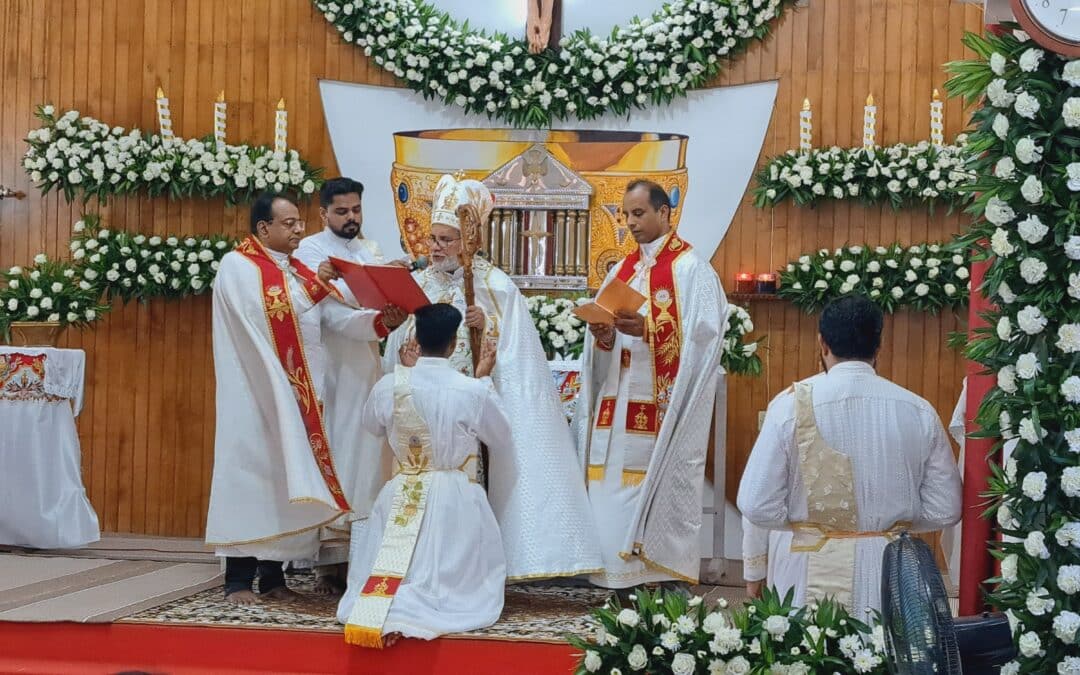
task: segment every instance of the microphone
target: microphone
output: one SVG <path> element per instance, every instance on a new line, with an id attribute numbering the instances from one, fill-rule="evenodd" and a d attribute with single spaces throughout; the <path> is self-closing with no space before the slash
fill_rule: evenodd
<path id="1" fill-rule="evenodd" d="M 421 255 L 414 260 L 409 263 L 408 268 L 410 272 L 425 269 L 429 264 L 428 258 Z"/>

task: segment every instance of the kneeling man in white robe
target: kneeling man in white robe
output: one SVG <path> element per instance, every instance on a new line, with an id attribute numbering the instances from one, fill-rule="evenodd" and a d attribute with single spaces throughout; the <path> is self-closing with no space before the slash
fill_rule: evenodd
<path id="1" fill-rule="evenodd" d="M 819 340 L 825 372 L 797 383 L 772 401 L 739 486 L 738 506 L 745 518 L 758 527 L 744 532 L 744 550 L 752 594 L 757 592 L 754 583 L 763 578 L 783 596 L 792 588 L 797 606 L 828 595 L 847 606 L 857 618 L 867 622 L 880 607 L 882 555 L 886 543 L 902 531 L 921 532 L 939 530 L 955 523 L 961 516 L 961 483 L 957 466 L 938 414 L 927 401 L 876 374 L 874 366 L 881 341 L 882 311 L 865 296 L 846 296 L 827 305 L 819 319 Z"/>
<path id="2" fill-rule="evenodd" d="M 484 491 L 464 469 L 474 466 L 480 443 L 486 444 L 493 456 L 506 451 L 512 430 L 489 375 L 495 364 L 495 344 L 487 343 L 480 357 L 475 379 L 457 372 L 447 359 L 457 347 L 457 332 L 463 315 L 450 304 L 433 304 L 415 311 L 415 334 L 422 354 L 413 367 L 399 365 L 376 384 L 363 412 L 364 426 L 373 434 L 387 437 L 395 455 L 396 475 L 383 488 L 375 502 L 364 538 L 353 535 L 348 588 L 338 607 L 337 619 L 346 625 L 346 642 L 369 647 L 389 646 L 401 636 L 431 639 L 443 634 L 475 630 L 497 622 L 503 607 L 506 564 L 498 525 Z"/>

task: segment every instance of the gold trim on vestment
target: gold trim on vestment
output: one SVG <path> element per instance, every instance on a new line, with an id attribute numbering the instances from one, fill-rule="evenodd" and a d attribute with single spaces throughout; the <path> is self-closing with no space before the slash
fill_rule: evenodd
<path id="1" fill-rule="evenodd" d="M 598 482 L 603 481 L 605 474 L 605 465 L 589 465 L 587 469 L 587 480 L 590 482 Z"/>
<path id="2" fill-rule="evenodd" d="M 621 483 L 623 487 L 635 487 L 641 485 L 645 480 L 647 471 L 644 469 L 623 469 L 621 479 Z"/>
<path id="3" fill-rule="evenodd" d="M 588 574 L 600 574 L 605 572 L 603 567 L 580 570 L 550 573 L 544 573 L 514 576 L 510 576 L 506 577 L 507 581 L 524 581 L 548 578 L 562 578 Z"/>
<path id="4" fill-rule="evenodd" d="M 865 531 L 831 530 L 819 524 L 806 522 L 794 522 L 790 523 L 792 529 L 795 534 L 790 548 L 791 552 L 816 552 L 821 550 L 830 539 L 884 538 L 892 540 L 900 535 L 903 531 L 910 530 L 912 523 L 908 521 L 900 521 L 885 530 L 877 531 Z M 800 539 L 800 535 L 817 538 L 811 543 L 795 544 L 796 540 Z"/>
<path id="5" fill-rule="evenodd" d="M 216 547 L 239 546 L 243 545 L 263 543 L 285 538 L 306 532 L 315 529 L 324 527 L 341 517 L 340 513 L 321 523 L 289 532 L 258 539 L 232 542 L 214 542 L 204 541 L 204 547 Z"/>

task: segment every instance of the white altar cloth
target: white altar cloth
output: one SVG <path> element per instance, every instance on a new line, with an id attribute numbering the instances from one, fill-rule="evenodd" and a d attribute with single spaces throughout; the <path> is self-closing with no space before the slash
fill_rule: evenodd
<path id="1" fill-rule="evenodd" d="M 85 356 L 82 350 L 0 346 L 0 505 L 0 544 L 33 548 L 76 548 L 100 540 L 99 519 L 89 502 L 81 478 L 81 452 L 75 422 L 82 405 Z"/>

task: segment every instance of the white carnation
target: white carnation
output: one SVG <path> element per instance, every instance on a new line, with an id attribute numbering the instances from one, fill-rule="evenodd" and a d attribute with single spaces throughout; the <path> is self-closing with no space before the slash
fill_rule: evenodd
<path id="1" fill-rule="evenodd" d="M 1005 80 L 1001 78 L 996 78 L 987 87 L 986 94 L 992 105 L 999 108 L 1007 108 L 1013 105 L 1016 98 L 1015 94 L 1012 93 L 1007 90 L 1007 84 Z"/>
<path id="2" fill-rule="evenodd" d="M 1062 383 L 1060 389 L 1062 394 L 1069 403 L 1080 403 L 1080 377 L 1075 375 L 1071 375 Z"/>
<path id="3" fill-rule="evenodd" d="M 1014 109 L 1019 116 L 1029 119 L 1034 119 L 1041 107 L 1038 99 L 1026 92 L 1021 92 L 1015 99 Z"/>
<path id="4" fill-rule="evenodd" d="M 1018 556 L 1015 554 L 1008 554 L 1001 562 L 1001 566 L 1002 578 L 1008 583 L 1012 583 L 1017 580 Z"/>
<path id="5" fill-rule="evenodd" d="M 995 52 L 990 55 L 989 64 L 992 72 L 999 77 L 1004 75 L 1007 62 L 1004 56 L 1000 52 Z"/>
<path id="6" fill-rule="evenodd" d="M 1016 168 L 1014 160 L 1008 156 L 1004 156 L 995 164 L 993 172 L 996 177 L 1003 180 L 1011 180 L 1015 175 Z"/>
<path id="7" fill-rule="evenodd" d="M 1021 438 L 1031 444 L 1036 444 L 1047 435 L 1046 431 L 1036 428 L 1034 421 L 1029 418 L 1025 417 L 1020 420 L 1018 427 L 1018 433 Z"/>
<path id="8" fill-rule="evenodd" d="M 1021 310 L 1017 315 L 1017 323 L 1021 330 L 1030 335 L 1034 335 L 1043 331 L 1047 325 L 1048 321 L 1039 308 L 1032 305 L 1028 305 Z"/>
<path id="9" fill-rule="evenodd" d="M 1018 643 L 1019 649 L 1022 655 L 1029 658 L 1037 656 L 1041 653 L 1041 641 L 1037 633 L 1030 631 L 1020 636 Z"/>
<path id="10" fill-rule="evenodd" d="M 1068 595 L 1073 595 L 1080 591 L 1080 565 L 1062 565 L 1058 570 L 1056 584 L 1059 590 Z"/>
<path id="11" fill-rule="evenodd" d="M 1018 63 L 1021 70 L 1025 72 L 1032 72 L 1037 69 L 1044 55 L 1042 50 L 1034 48 L 1030 48 L 1021 54 Z"/>
<path id="12" fill-rule="evenodd" d="M 1031 164 L 1040 161 L 1042 156 L 1042 150 L 1031 137 L 1025 137 L 1018 140 L 1016 144 L 1015 151 L 1018 160 L 1025 164 Z"/>
<path id="13" fill-rule="evenodd" d="M 1039 242 L 1045 237 L 1049 230 L 1047 226 L 1043 224 L 1037 215 L 1032 214 L 1018 223 L 1018 231 L 1022 239 L 1027 242 L 1034 244 Z"/>
<path id="14" fill-rule="evenodd" d="M 1028 473 L 1024 478 L 1022 482 L 1022 491 L 1025 496 L 1034 501 L 1042 501 L 1045 496 L 1045 492 L 1047 483 L 1047 474 L 1041 471 Z M 1023 426 L 1023 419 L 1020 425 Z"/>
<path id="15" fill-rule="evenodd" d="M 1003 225 L 1009 222 L 1015 217 L 1015 213 L 1008 203 L 997 197 L 992 197 L 988 202 L 985 211 L 985 216 L 987 220 L 996 225 Z"/>
<path id="16" fill-rule="evenodd" d="M 1063 69 L 1062 78 L 1071 86 L 1076 87 L 1080 86 L 1080 60 L 1074 60 L 1068 62 Z"/>
<path id="17" fill-rule="evenodd" d="M 1025 550 L 1030 556 L 1042 559 L 1049 559 L 1050 555 L 1049 551 L 1045 544 L 1045 534 L 1039 531 L 1035 531 L 1028 534 L 1024 541 Z"/>
<path id="18" fill-rule="evenodd" d="M 1064 436 L 1067 443 L 1069 451 L 1075 454 L 1080 454 L 1080 428 L 1076 428 L 1064 432 Z"/>
<path id="19" fill-rule="evenodd" d="M 1029 591 L 1025 603 L 1028 610 L 1033 616 L 1041 616 L 1046 614 L 1053 610 L 1054 606 L 1054 601 L 1049 596 L 1049 591 L 1044 587 L 1039 587 Z"/>
<path id="20" fill-rule="evenodd" d="M 628 608 L 621 610 L 617 617 L 617 622 L 631 628 L 636 627 L 640 621 L 640 615 L 633 609 Z"/>
<path id="21" fill-rule="evenodd" d="M 1012 366 L 1003 366 L 997 373 L 997 383 L 998 387 L 1007 393 L 1014 394 L 1018 390 L 1016 382 L 1016 369 Z"/>
<path id="22" fill-rule="evenodd" d="M 1042 198 L 1044 194 L 1044 188 L 1042 183 L 1035 175 L 1029 175 L 1025 180 L 1021 186 L 1021 194 L 1028 202 L 1034 204 L 1039 202 Z"/>
<path id="23" fill-rule="evenodd" d="M 774 640 L 782 640 L 784 636 L 790 628 L 789 620 L 784 616 L 774 615 L 768 617 L 763 624 L 764 629 L 772 636 Z"/>
<path id="24" fill-rule="evenodd" d="M 600 667 L 602 663 L 600 655 L 595 651 L 591 650 L 587 650 L 584 659 L 583 664 L 588 672 L 596 672 Z"/>
<path id="25" fill-rule="evenodd" d="M 1008 118 L 1001 114 L 997 113 L 992 124 L 993 132 L 1002 140 L 1006 139 L 1009 128 L 1009 123 Z"/>
<path id="26" fill-rule="evenodd" d="M 1066 126 L 1072 128 L 1080 127 L 1080 98 L 1074 97 L 1070 97 L 1064 104 L 1062 110 L 1062 117 Z"/>
<path id="27" fill-rule="evenodd" d="M 1061 488 L 1066 495 L 1070 497 L 1075 497 L 1080 496 L 1080 467 L 1066 467 L 1063 471 L 1060 481 Z"/>
<path id="28" fill-rule="evenodd" d="M 1058 339 L 1056 345 L 1058 349 L 1065 353 L 1074 353 L 1080 351 L 1080 323 L 1068 323 L 1060 326 L 1058 330 Z"/>
<path id="29" fill-rule="evenodd" d="M 1033 379 L 1041 370 L 1041 364 L 1036 354 L 1032 352 L 1028 352 L 1018 357 L 1015 370 L 1018 376 L 1022 379 Z"/>
<path id="30" fill-rule="evenodd" d="M 1070 645 L 1076 642 L 1077 634 L 1077 630 L 1080 629 L 1080 615 L 1074 611 L 1065 610 L 1054 618 L 1054 635 L 1066 645 Z M 1053 609 L 1054 600 L 1050 600 L 1050 609 Z"/>
<path id="31" fill-rule="evenodd" d="M 1080 548 L 1080 522 L 1073 521 L 1066 523 L 1059 528 L 1055 534 L 1055 538 L 1059 546 L 1066 547 L 1075 547 Z"/>

